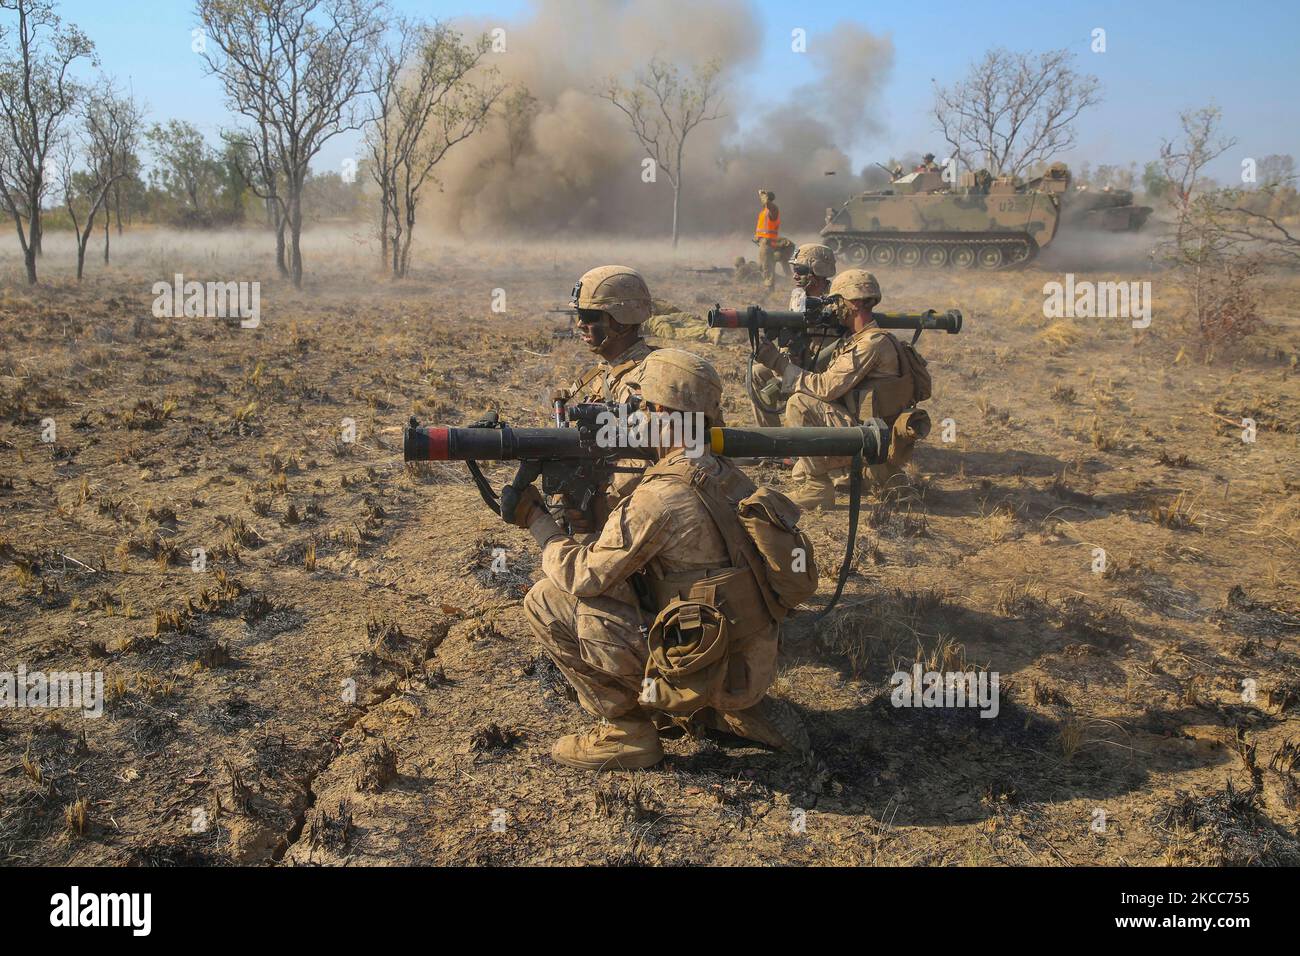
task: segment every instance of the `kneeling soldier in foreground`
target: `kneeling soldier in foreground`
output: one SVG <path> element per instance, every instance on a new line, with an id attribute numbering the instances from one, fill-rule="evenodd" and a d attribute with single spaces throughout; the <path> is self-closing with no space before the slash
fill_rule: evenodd
<path id="1" fill-rule="evenodd" d="M 719 421 L 722 384 L 717 372 L 705 360 L 681 350 L 659 349 L 648 356 L 638 372 L 641 398 L 661 439 L 656 458 L 632 494 L 614 508 L 597 540 L 585 545 L 564 534 L 544 508 L 538 490 L 529 485 L 509 518 L 532 533 L 542 550 L 543 579 L 530 588 L 523 606 L 532 631 L 575 689 L 582 707 L 602 722 L 592 730 L 558 739 L 551 754 L 560 763 L 586 769 L 632 769 L 653 766 L 664 757 L 654 716 L 692 717 L 775 747 L 806 750 L 807 738 L 789 710 L 764 697 L 776 670 L 778 618 L 799 601 L 776 592 L 736 504 L 763 507 L 781 520 L 767 529 L 786 536 L 790 553 L 808 545 L 795 528 L 798 512 L 785 497 L 756 487 L 739 469 L 704 446 L 687 447 L 681 436 L 709 434 L 680 428 L 684 416 L 701 416 L 707 425 Z M 817 580 L 810 549 L 803 572 L 809 596 Z"/>

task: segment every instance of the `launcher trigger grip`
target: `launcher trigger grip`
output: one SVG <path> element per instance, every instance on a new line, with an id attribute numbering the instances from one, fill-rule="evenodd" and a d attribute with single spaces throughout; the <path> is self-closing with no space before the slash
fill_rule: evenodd
<path id="1" fill-rule="evenodd" d="M 500 515 L 507 523 L 511 523 L 517 509 L 520 497 L 524 489 L 531 485 L 541 473 L 541 462 L 533 461 L 524 461 L 520 465 L 512 482 L 502 488 L 500 496 Z"/>

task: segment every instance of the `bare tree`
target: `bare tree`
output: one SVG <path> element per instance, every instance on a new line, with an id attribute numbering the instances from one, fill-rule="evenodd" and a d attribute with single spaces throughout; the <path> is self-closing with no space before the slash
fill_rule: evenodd
<path id="1" fill-rule="evenodd" d="M 1251 248 L 1249 237 L 1236 230 L 1226 191 L 1214 187 L 1204 174 L 1205 167 L 1236 144 L 1236 140 L 1219 134 L 1220 111 L 1213 106 L 1181 113 L 1179 138 L 1164 141 L 1160 150 L 1161 176 L 1167 184 L 1164 193 L 1173 213 L 1175 229 L 1159 250 L 1188 299 L 1200 350 L 1207 360 L 1221 347 L 1234 345 L 1260 328 L 1256 279 L 1264 264 Z"/>
<path id="2" fill-rule="evenodd" d="M 105 184 L 104 196 L 101 202 L 104 208 L 103 241 L 103 262 L 110 262 L 110 216 L 108 206 L 109 193 L 118 190 L 120 181 L 134 172 L 138 165 L 137 151 L 143 120 L 143 106 L 130 95 L 119 95 L 111 83 L 107 83 L 96 93 L 91 95 L 83 113 L 88 157 L 95 179 Z M 84 258 L 84 248 L 79 250 L 78 279 L 81 275 L 81 262 Z"/>
<path id="3" fill-rule="evenodd" d="M 1235 138 L 1222 137 L 1218 131 L 1222 112 L 1214 106 L 1180 113 L 1181 134 L 1177 140 L 1163 140 L 1160 152 L 1160 161 L 1163 178 L 1168 184 L 1166 195 L 1175 217 L 1177 241 L 1181 242 L 1183 231 L 1195 229 L 1198 219 L 1198 213 L 1203 212 L 1211 191 L 1205 190 L 1204 168 L 1212 161 L 1237 144 Z"/>
<path id="4" fill-rule="evenodd" d="M 289 274 L 296 287 L 302 287 L 302 192 L 311 161 L 332 136 L 360 127 L 362 118 L 355 107 L 357 98 L 365 94 L 369 61 L 382 31 L 382 0 L 197 0 L 196 13 L 205 31 L 204 57 L 210 71 L 221 79 L 231 108 L 256 126 L 255 143 L 265 138 L 267 157 L 274 157 L 275 173 L 283 178 L 285 216 L 289 233 Z"/>
<path id="5" fill-rule="evenodd" d="M 77 281 L 81 281 L 84 274 L 85 255 L 98 212 L 105 208 L 105 223 L 109 220 L 106 206 L 110 190 L 127 172 L 126 165 L 121 161 L 124 145 L 135 133 L 140 121 L 140 107 L 130 100 L 118 97 L 109 83 L 99 92 L 89 95 L 82 109 L 83 125 L 77 136 L 64 136 L 56 150 L 59 162 L 58 185 L 73 228 L 77 251 Z"/>
<path id="6" fill-rule="evenodd" d="M 381 224 L 394 278 L 408 274 L 413 233 L 422 190 L 430 182 L 437 182 L 433 171 L 451 149 L 483 128 L 504 88 L 495 69 L 483 69 L 480 63 L 491 47 L 490 37 L 483 35 L 473 44 L 465 42 L 461 34 L 444 24 L 402 23 L 398 41 L 382 57 L 373 122 L 368 129 L 372 174 L 380 187 L 382 203 Z"/>
<path id="7" fill-rule="evenodd" d="M 950 146 L 959 166 L 969 169 L 985 167 L 994 175 L 1021 175 L 1034 163 L 1046 162 L 1075 143 L 1073 122 L 1084 110 L 1100 102 L 1098 78 L 1077 73 L 1071 65 L 1072 55 L 1065 49 L 1035 55 L 994 48 L 972 67 L 965 79 L 947 88 L 936 87 L 933 113 L 940 131 Z"/>
<path id="8" fill-rule="evenodd" d="M 644 70 L 637 74 L 631 86 L 626 86 L 615 78 L 610 78 L 598 95 L 612 103 L 626 116 L 636 137 L 657 169 L 663 170 L 673 188 L 672 243 L 678 247 L 684 150 L 687 137 L 699 124 L 721 118 L 720 63 L 716 59 L 695 70 L 689 79 L 683 79 L 677 66 L 655 57 Z"/>
<path id="9" fill-rule="evenodd" d="M 47 185 L 47 161 L 56 159 L 51 152 L 60 135 L 61 126 L 75 108 L 81 91 L 68 72 L 81 58 L 94 62 L 94 45 L 76 25 L 64 25 L 49 0 L 0 0 L 0 9 L 15 13 L 18 22 L 0 25 L 0 153 L 0 198 L 14 221 L 22 249 L 29 284 L 38 282 L 36 261 L 41 249 L 42 228 L 41 205 Z"/>
<path id="10" fill-rule="evenodd" d="M 509 167 L 513 170 L 517 161 L 527 150 L 531 141 L 531 126 L 540 109 L 539 101 L 525 87 L 515 87 L 502 100 L 499 111 L 506 133 L 506 160 Z"/>
<path id="11" fill-rule="evenodd" d="M 224 130 L 222 135 L 239 179 L 263 202 L 267 216 L 267 224 L 276 237 L 276 264 L 280 276 L 286 277 L 290 275 L 286 257 L 286 207 L 283 195 L 283 179 L 271 147 L 268 124 L 259 121 L 255 130 Z"/>
<path id="12" fill-rule="evenodd" d="M 391 41 L 380 44 L 371 62 L 370 81 L 374 105 L 366 130 L 365 137 L 371 160 L 367 167 L 380 192 L 380 217 L 378 231 L 380 242 L 380 262 L 390 268 L 390 212 L 396 205 L 396 166 L 395 151 L 399 119 L 397 115 L 397 94 L 404 79 L 404 66 L 410 58 L 413 45 L 419 37 L 419 25 L 406 18 L 398 18 L 393 24 Z"/>

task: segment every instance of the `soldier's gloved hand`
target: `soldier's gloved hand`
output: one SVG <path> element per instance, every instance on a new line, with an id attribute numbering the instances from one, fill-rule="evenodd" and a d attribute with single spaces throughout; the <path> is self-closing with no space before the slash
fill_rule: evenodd
<path id="1" fill-rule="evenodd" d="M 510 523 L 527 530 L 535 519 L 547 513 L 540 494 L 534 486 L 530 485 L 520 493 L 514 513 L 508 519 Z"/>
<path id="2" fill-rule="evenodd" d="M 766 340 L 760 345 L 755 353 L 755 360 L 760 364 L 779 373 L 784 372 L 785 367 L 790 364 L 790 360 L 778 347 L 772 340 Z"/>
<path id="3" fill-rule="evenodd" d="M 592 533 L 598 530 L 593 519 L 588 513 L 576 508 L 564 508 L 563 513 L 564 521 L 572 535 Z"/>

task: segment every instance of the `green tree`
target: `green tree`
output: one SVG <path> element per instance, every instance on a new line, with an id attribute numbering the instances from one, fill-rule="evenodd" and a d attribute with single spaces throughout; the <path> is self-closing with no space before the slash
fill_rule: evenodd
<path id="1" fill-rule="evenodd" d="M 153 166 L 150 172 L 150 184 L 165 203 L 161 218 L 174 224 L 189 227 L 204 227 L 213 225 L 220 204 L 219 195 L 228 180 L 224 165 L 196 127 L 188 121 L 173 119 L 163 124 L 154 123 L 145 136 L 153 155 Z"/>

